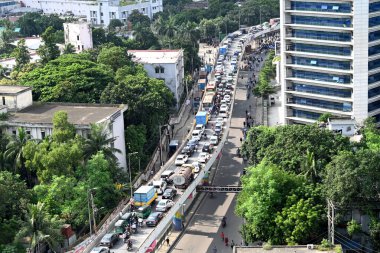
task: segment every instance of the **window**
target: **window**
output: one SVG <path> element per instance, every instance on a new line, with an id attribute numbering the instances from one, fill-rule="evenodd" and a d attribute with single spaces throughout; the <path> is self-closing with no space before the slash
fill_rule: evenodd
<path id="1" fill-rule="evenodd" d="M 41 139 L 44 139 L 46 135 L 45 132 L 46 131 L 41 131 Z"/>
<path id="2" fill-rule="evenodd" d="M 78 50 L 80 50 L 80 45 L 76 46 L 78 47 Z"/>
<path id="3" fill-rule="evenodd" d="M 30 130 L 26 130 L 26 134 L 29 135 L 31 135 L 31 131 Z"/>
<path id="4" fill-rule="evenodd" d="M 5 97 L 2 97 L 2 104 L 5 105 Z"/>
<path id="5" fill-rule="evenodd" d="M 17 134 L 16 130 L 12 130 L 12 134 L 15 135 Z"/>
<path id="6" fill-rule="evenodd" d="M 82 45 L 82 50 L 84 50 L 84 45 Z"/>
<path id="7" fill-rule="evenodd" d="M 164 67 L 160 67 L 160 73 L 164 73 Z"/>
<path id="8" fill-rule="evenodd" d="M 77 39 L 79 42 L 79 35 L 77 35 Z"/>
<path id="9" fill-rule="evenodd" d="M 101 16 L 103 16 L 103 12 L 101 12 Z"/>

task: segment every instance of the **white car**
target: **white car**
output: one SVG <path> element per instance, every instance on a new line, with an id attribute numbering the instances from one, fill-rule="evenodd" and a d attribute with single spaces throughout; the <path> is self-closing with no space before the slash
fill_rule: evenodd
<path id="1" fill-rule="evenodd" d="M 203 134 L 205 129 L 205 126 L 202 124 L 198 124 L 195 126 L 195 130 L 197 130 L 201 132 L 201 134 Z"/>
<path id="2" fill-rule="evenodd" d="M 199 173 L 202 167 L 202 165 L 198 162 L 193 162 L 192 165 L 194 168 L 193 172 L 195 173 Z"/>
<path id="3" fill-rule="evenodd" d="M 165 181 L 161 180 L 156 180 L 158 181 L 153 181 L 153 185 L 155 189 L 157 194 L 160 195 L 162 195 L 165 190 L 166 190 L 167 184 Z"/>
<path id="4" fill-rule="evenodd" d="M 181 154 L 179 155 L 178 155 L 175 161 L 175 165 L 178 166 L 180 166 L 186 163 L 188 159 L 188 156 L 186 155 Z"/>
<path id="5" fill-rule="evenodd" d="M 214 145 L 214 146 L 218 145 L 219 139 L 217 138 L 219 137 L 214 135 L 212 136 L 211 136 L 210 140 L 210 144 Z"/>
<path id="6" fill-rule="evenodd" d="M 209 158 L 209 154 L 204 152 L 203 152 L 201 153 L 200 153 L 198 158 L 198 162 L 202 163 L 206 163 Z"/>
<path id="7" fill-rule="evenodd" d="M 202 132 L 199 130 L 193 130 L 192 135 L 192 139 L 200 141 L 202 137 Z"/>
<path id="8" fill-rule="evenodd" d="M 225 95 L 223 99 L 228 103 L 231 102 L 231 96 L 229 95 Z"/>
<path id="9" fill-rule="evenodd" d="M 225 104 L 221 104 L 219 112 L 222 113 L 226 113 L 228 110 L 228 106 Z"/>
<path id="10" fill-rule="evenodd" d="M 90 253 L 110 253 L 110 249 L 107 247 L 96 247 L 92 249 Z"/>
<path id="11" fill-rule="evenodd" d="M 165 212 L 169 210 L 174 204 L 175 203 L 171 200 L 167 199 L 163 199 L 159 201 L 156 207 L 156 211 L 159 212 Z"/>
<path id="12" fill-rule="evenodd" d="M 223 127 L 224 123 L 224 119 L 222 117 L 218 117 L 216 120 L 216 123 L 220 123 Z"/>

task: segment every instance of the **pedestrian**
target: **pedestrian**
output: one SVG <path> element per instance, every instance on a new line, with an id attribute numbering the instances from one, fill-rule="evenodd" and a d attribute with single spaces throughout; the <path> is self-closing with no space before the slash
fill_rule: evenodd
<path id="1" fill-rule="evenodd" d="M 220 237 L 221 235 L 222 241 L 224 241 L 225 236 L 223 231 L 222 230 Z"/>
<path id="2" fill-rule="evenodd" d="M 169 237 L 167 237 L 165 241 L 166 241 L 167 246 L 169 247 L 170 245 Z"/>
<path id="3" fill-rule="evenodd" d="M 251 105 L 249 105 L 249 109 L 251 112 Z"/>
<path id="4" fill-rule="evenodd" d="M 240 136 L 240 142 L 244 141 L 243 140 L 242 136 L 241 138 Z"/>
<path id="5" fill-rule="evenodd" d="M 225 245 L 226 246 L 228 246 L 228 237 L 226 235 L 224 239 Z"/>
<path id="6" fill-rule="evenodd" d="M 215 245 L 214 246 L 212 252 L 213 253 L 217 253 L 217 249 Z"/>
<path id="7" fill-rule="evenodd" d="M 245 111 L 246 115 L 248 115 L 248 110 Z"/>
<path id="8" fill-rule="evenodd" d="M 232 239 L 231 244 L 231 245 L 232 250 L 235 245 L 234 241 Z"/>
<path id="9" fill-rule="evenodd" d="M 246 125 L 246 122 L 244 120 L 243 124 L 245 128 Z"/>

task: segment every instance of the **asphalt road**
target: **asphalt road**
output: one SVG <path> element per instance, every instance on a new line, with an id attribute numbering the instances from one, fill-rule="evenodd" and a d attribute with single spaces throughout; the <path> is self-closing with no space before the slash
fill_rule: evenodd
<path id="1" fill-rule="evenodd" d="M 239 230 L 242 223 L 242 219 L 234 215 L 234 210 L 236 198 L 236 193 L 216 193 L 213 198 L 206 196 L 187 228 L 184 235 L 178 242 L 172 252 L 179 253 L 183 253 L 192 252 L 196 253 L 203 252 L 211 252 L 215 245 L 218 253 L 231 252 L 231 247 L 224 245 L 220 236 L 222 230 L 229 239 L 230 243 L 232 239 L 236 244 L 241 244 L 242 240 Z M 248 110 L 251 103 L 253 111 L 255 102 L 253 96 L 248 101 L 246 98 L 247 90 L 245 86 L 246 77 L 244 80 L 239 80 L 239 84 L 236 86 L 236 90 L 230 128 L 228 137 L 223 149 L 222 155 L 214 180 L 214 185 L 238 185 L 242 171 L 245 166 L 242 159 L 237 157 L 236 153 L 241 144 L 240 139 L 242 136 L 242 129 L 246 114 L 246 110 Z M 227 216 L 227 227 L 221 228 L 221 220 L 223 216 Z M 234 43 L 229 53 L 230 54 L 236 49 L 237 43 Z M 251 110 L 252 115 L 256 114 Z"/>

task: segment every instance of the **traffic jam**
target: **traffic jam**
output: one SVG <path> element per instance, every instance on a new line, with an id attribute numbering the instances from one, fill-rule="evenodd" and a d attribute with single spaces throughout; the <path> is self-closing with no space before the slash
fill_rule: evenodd
<path id="1" fill-rule="evenodd" d="M 140 187 L 134 192 L 130 212 L 120 213 L 119 219 L 115 224 L 114 228 L 109 230 L 100 241 L 99 246 L 92 249 L 91 253 L 110 253 L 110 249 L 115 253 L 126 251 L 136 251 L 165 215 L 175 203 L 178 198 L 199 174 L 212 155 L 217 155 L 214 151 L 219 144 L 224 132 L 226 132 L 226 123 L 229 117 L 237 81 L 237 74 L 239 66 L 239 60 L 245 43 L 248 38 L 247 34 L 238 31 L 228 35 L 219 49 L 216 65 L 213 72 L 207 73 L 206 69 L 201 69 L 197 87 L 203 93 L 203 97 L 187 140 L 183 148 L 177 152 L 173 163 L 165 166 L 167 169 L 153 178 L 149 183 Z"/>

